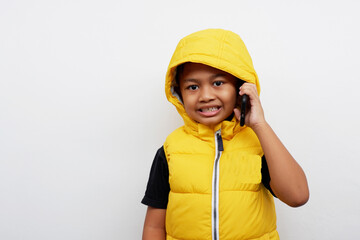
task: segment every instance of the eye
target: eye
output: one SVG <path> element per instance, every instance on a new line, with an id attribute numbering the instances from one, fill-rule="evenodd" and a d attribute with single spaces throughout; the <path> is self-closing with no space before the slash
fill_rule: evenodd
<path id="1" fill-rule="evenodd" d="M 198 89 L 199 87 L 196 85 L 191 85 L 186 88 L 193 91 Z"/>
<path id="2" fill-rule="evenodd" d="M 225 82 L 221 81 L 216 81 L 212 84 L 215 86 L 220 86 Z"/>

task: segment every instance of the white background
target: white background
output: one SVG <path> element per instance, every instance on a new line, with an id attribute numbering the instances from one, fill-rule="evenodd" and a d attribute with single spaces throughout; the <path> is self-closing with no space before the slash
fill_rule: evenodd
<path id="1" fill-rule="evenodd" d="M 309 202 L 301 208 L 290 208 L 276 199 L 279 232 L 282 239 L 360 239 L 360 167 L 359 86 L 360 26 L 359 2 L 347 0 L 339 1 L 252 1 L 137 1 L 108 0 L 102 1 L 68 0 L 64 1 L 18 0 L 0 0 L 0 240 L 57 240 L 91 240 L 140 239 L 146 207 L 140 203 L 144 193 L 152 159 L 168 134 L 183 123 L 174 107 L 166 100 L 164 92 L 164 78 L 166 69 L 176 45 L 181 38 L 195 31 L 207 28 L 225 28 L 238 33 L 247 45 L 260 79 L 262 89 L 261 98 L 268 121 L 307 174 L 311 194 Z"/>

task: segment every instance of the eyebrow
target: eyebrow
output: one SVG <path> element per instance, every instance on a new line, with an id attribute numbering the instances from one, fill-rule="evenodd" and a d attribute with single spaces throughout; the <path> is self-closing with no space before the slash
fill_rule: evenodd
<path id="1" fill-rule="evenodd" d="M 222 73 L 218 73 L 214 75 L 210 78 L 213 79 L 214 79 L 218 77 L 224 77 L 228 74 Z"/>
<path id="2" fill-rule="evenodd" d="M 196 83 L 198 82 L 198 80 L 193 78 L 188 78 L 190 79 L 184 79 L 183 82 L 186 83 L 190 83 L 188 82 L 193 83 L 193 82 Z"/>

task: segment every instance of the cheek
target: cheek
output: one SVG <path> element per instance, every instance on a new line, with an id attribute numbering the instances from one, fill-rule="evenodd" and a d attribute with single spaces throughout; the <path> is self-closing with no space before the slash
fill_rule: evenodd
<path id="1" fill-rule="evenodd" d="M 184 104 L 189 105 L 193 105 L 194 103 L 195 101 L 196 103 L 196 96 L 195 94 L 187 93 L 188 92 L 182 94 Z"/>
<path id="2" fill-rule="evenodd" d="M 191 97 L 185 95 L 183 98 L 183 105 L 186 112 L 187 112 L 193 108 L 194 108 L 194 105 L 192 100 Z"/>
<path id="3" fill-rule="evenodd" d="M 233 97 L 233 102 L 235 107 L 239 101 L 240 98 L 239 98 L 237 93 L 235 93 Z"/>
<path id="4" fill-rule="evenodd" d="M 233 107 L 235 107 L 237 104 L 238 100 L 237 93 L 234 91 L 232 91 L 232 94 L 227 94 L 227 103 Z"/>

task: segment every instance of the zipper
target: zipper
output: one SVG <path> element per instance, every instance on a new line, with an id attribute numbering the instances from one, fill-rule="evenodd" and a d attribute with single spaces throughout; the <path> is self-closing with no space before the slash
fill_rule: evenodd
<path id="1" fill-rule="evenodd" d="M 219 164 L 220 158 L 223 150 L 223 143 L 221 135 L 221 129 L 215 133 L 215 158 L 213 170 L 212 192 L 212 239 L 215 240 L 219 240 Z"/>

